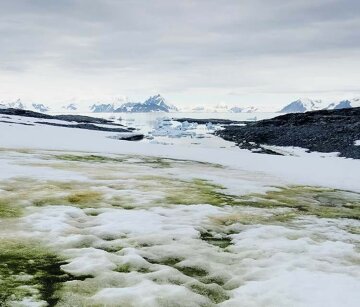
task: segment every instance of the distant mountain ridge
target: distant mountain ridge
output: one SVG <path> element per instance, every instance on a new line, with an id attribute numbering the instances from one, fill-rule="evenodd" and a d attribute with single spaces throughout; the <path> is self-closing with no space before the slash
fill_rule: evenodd
<path id="1" fill-rule="evenodd" d="M 186 108 L 179 110 L 182 112 L 187 112 L 206 113 L 251 113 L 256 112 L 259 110 L 257 108 L 252 106 L 248 107 L 243 107 L 235 106 L 231 107 L 227 105 L 222 103 L 223 104 L 218 104 L 214 106 L 202 106 L 204 105 L 195 106 L 191 108 Z"/>
<path id="2" fill-rule="evenodd" d="M 329 104 L 324 102 L 321 100 L 314 100 L 307 98 L 303 98 L 292 102 L 281 109 L 278 113 L 302 113 L 310 111 L 324 110 L 339 109 L 351 108 L 356 107 L 360 107 L 360 98 L 356 98 L 349 100 L 343 100 L 338 102 L 334 102 Z"/>
<path id="3" fill-rule="evenodd" d="M 166 102 L 164 98 L 160 95 L 159 94 L 149 98 L 144 102 L 143 103 L 139 102 L 136 103 L 130 102 L 125 103 L 118 108 L 113 111 L 114 112 L 118 113 L 123 112 L 138 113 L 147 112 L 175 112 L 179 110 L 174 106 Z"/>
<path id="4" fill-rule="evenodd" d="M 243 108 L 239 107 L 232 107 L 230 110 L 230 112 L 235 113 L 253 113 L 259 111 L 258 108 L 252 106 L 250 107 Z"/>
<path id="5" fill-rule="evenodd" d="M 90 107 L 90 111 L 96 113 L 109 113 L 114 112 L 114 104 L 94 104 Z"/>
<path id="6" fill-rule="evenodd" d="M 0 108 L 6 108 L 25 109 L 45 113 L 49 111 L 58 112 L 68 112 L 73 113 L 80 112 L 85 113 L 89 112 L 98 113 L 110 113 L 117 112 L 115 113 L 125 112 L 129 113 L 152 112 L 176 112 L 179 110 L 175 106 L 169 103 L 159 94 L 158 95 L 152 96 L 143 102 L 130 102 L 123 99 L 119 99 L 113 103 L 96 103 L 89 106 L 80 105 L 80 104 L 72 102 L 62 106 L 56 109 L 51 109 L 43 104 L 35 103 L 28 105 L 24 103 L 19 99 L 13 102 L 0 102 Z"/>
<path id="7" fill-rule="evenodd" d="M 354 98 L 350 100 L 343 100 L 337 103 L 333 103 L 329 105 L 328 109 L 340 109 L 349 108 L 360 107 L 360 98 Z"/>
<path id="8" fill-rule="evenodd" d="M 17 101 L 11 102 L 1 102 L 0 104 L 0 108 L 11 108 L 20 109 L 24 110 L 25 109 L 38 112 L 45 113 L 49 111 L 50 109 L 49 107 L 41 103 L 33 103 L 29 105 L 28 105 L 24 103 L 19 99 L 15 100 Z"/>
<path id="9" fill-rule="evenodd" d="M 10 102 L 0 102 L 0 108 L 12 108 L 35 111 L 43 113 L 51 112 L 60 113 L 127 113 L 168 112 L 195 112 L 218 113 L 248 113 L 261 112 L 261 110 L 253 106 L 246 107 L 236 106 L 229 106 L 223 103 L 215 105 L 202 105 L 179 109 L 175 106 L 169 103 L 159 94 L 148 98 L 143 102 L 132 102 L 125 98 L 119 98 L 112 102 L 105 103 L 101 102 L 88 105 L 83 103 L 70 102 L 62 106 L 51 108 L 43 103 L 23 103 L 20 99 Z M 337 102 L 327 103 L 321 100 L 315 100 L 307 98 L 303 98 L 293 101 L 277 112 L 280 113 L 302 113 L 310 111 L 324 110 L 341 109 L 347 108 L 360 107 L 360 98 L 356 98 L 343 100 Z"/>

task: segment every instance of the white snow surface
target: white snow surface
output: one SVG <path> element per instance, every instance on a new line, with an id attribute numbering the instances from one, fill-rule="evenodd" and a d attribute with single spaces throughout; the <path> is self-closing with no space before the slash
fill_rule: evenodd
<path id="1" fill-rule="evenodd" d="M 353 219 L 320 218 L 308 215 L 298 215 L 290 221 L 270 223 L 265 218 L 293 212 L 290 208 L 259 208 L 248 206 L 217 206 L 206 203 L 178 204 L 165 202 L 169 197 L 197 192 L 188 188 L 193 179 L 202 179 L 223 186 L 226 193 L 241 195 L 255 192 L 260 193 L 278 186 L 297 184 L 321 186 L 360 192 L 360 163 L 356 160 L 329 156 L 298 154 L 294 156 L 279 156 L 261 155 L 244 150 L 210 149 L 120 141 L 109 138 L 113 133 L 72 129 L 39 125 L 31 126 L 0 123 L 0 197 L 14 194 L 16 198 L 24 201 L 24 215 L 11 224 L 0 218 L 0 240 L 7 236 L 38 240 L 65 258 L 67 263 L 61 266 L 64 271 L 75 276 L 92 275 L 85 280 L 67 282 L 60 291 L 61 299 L 59 306 L 134 306 L 138 307 L 189 306 L 237 306 L 316 307 L 357 306 L 360 300 L 359 237 L 360 221 Z M 82 206 L 60 203 L 66 191 L 56 189 L 59 183 L 70 183 L 71 192 L 91 191 L 105 194 L 100 204 L 95 203 Z M 80 155 L 99 154 L 124 161 L 103 163 L 59 160 L 58 155 Z M 230 245 L 224 249 L 201 237 L 203 232 L 211 233 L 214 239 L 227 238 Z M 31 205 L 31 200 L 52 196 L 57 200 L 41 206 Z M 165 157 L 172 167 L 162 167 L 148 157 Z M 21 302 L 41 307 L 45 302 L 29 296 Z M 220 223 L 224 219 L 233 219 L 235 223 Z M 292 149 L 293 154 L 302 151 Z"/>
<path id="2" fill-rule="evenodd" d="M 336 157 L 323 157 L 315 155 L 305 155 L 300 157 L 288 156 L 275 156 L 252 153 L 246 150 L 226 150 L 228 149 L 186 147 L 178 145 L 167 145 L 133 142 L 116 140 L 107 137 L 117 134 L 105 132 L 45 126 L 28 126 L 0 123 L 0 147 L 7 148 L 22 148 L 52 150 L 59 150 L 125 154 L 134 154 L 192 160 L 220 164 L 235 167 L 245 171 L 251 171 L 274 176 L 290 184 L 303 184 L 324 186 L 348 190 L 360 191 L 360 161 Z M 32 122 L 31 118 L 25 120 Z"/>

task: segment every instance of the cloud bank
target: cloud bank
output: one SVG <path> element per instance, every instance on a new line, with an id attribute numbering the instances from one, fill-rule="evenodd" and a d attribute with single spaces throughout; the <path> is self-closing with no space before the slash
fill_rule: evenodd
<path id="1" fill-rule="evenodd" d="M 360 94 L 360 17 L 360 2 L 355 0 L 292 0 L 288 1 L 272 0 L 231 0 L 227 1 L 203 0 L 188 1 L 146 0 L 123 1 L 113 0 L 69 0 L 57 1 L 35 0 L 1 0 L 0 5 L 0 99 L 20 98 L 54 103 L 70 99 L 102 100 L 121 95 L 126 95 L 138 99 L 159 92 L 176 104 L 212 104 L 221 102 L 278 105 L 298 96 L 325 97 L 330 98 Z"/>

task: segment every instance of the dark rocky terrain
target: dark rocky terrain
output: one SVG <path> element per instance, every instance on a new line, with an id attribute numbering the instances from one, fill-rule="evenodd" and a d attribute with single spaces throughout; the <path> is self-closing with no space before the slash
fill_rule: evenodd
<path id="1" fill-rule="evenodd" d="M 8 116 L 2 116 L 1 122 L 12 124 L 29 125 L 35 125 L 31 123 L 26 123 L 19 121 L 12 121 L 10 116 L 16 116 L 36 118 L 43 120 L 35 122 L 35 124 L 53 126 L 80 129 L 92 130 L 109 132 L 126 133 L 131 133 L 123 136 L 120 135 L 115 138 L 117 139 L 133 141 L 143 139 L 144 135 L 140 133 L 136 133 L 132 132 L 136 129 L 130 127 L 126 127 L 123 125 L 115 123 L 112 121 L 100 118 L 78 115 L 58 115 L 54 116 L 50 115 L 27 110 L 11 108 L 7 108 L 5 109 L 0 109 L 0 114 L 6 115 Z M 69 124 L 58 122 L 50 122 L 45 120 L 59 120 L 69 122 Z M 106 127 L 102 125 L 108 125 Z"/>
<path id="2" fill-rule="evenodd" d="M 226 140 L 235 142 L 239 147 L 247 149 L 256 150 L 260 152 L 270 153 L 272 152 L 263 148 L 260 145 L 295 146 L 305 148 L 311 151 L 326 152 L 339 152 L 340 156 L 357 159 L 360 159 L 360 146 L 355 146 L 355 141 L 360 139 L 360 108 L 347 108 L 349 109 L 311 111 L 313 112 L 287 114 L 270 119 L 253 122 L 249 122 L 244 126 L 226 125 L 223 130 L 216 131 L 216 134 Z"/>
<path id="3" fill-rule="evenodd" d="M 104 124 L 118 126 L 122 126 L 124 125 L 114 123 L 114 122 L 105 119 L 86 116 L 78 115 L 50 115 L 33 111 L 13 108 L 9 108 L 1 109 L 0 107 L 0 114 L 9 115 L 21 116 L 26 117 L 46 119 L 59 120 L 71 122 L 84 123 L 100 124 Z"/>

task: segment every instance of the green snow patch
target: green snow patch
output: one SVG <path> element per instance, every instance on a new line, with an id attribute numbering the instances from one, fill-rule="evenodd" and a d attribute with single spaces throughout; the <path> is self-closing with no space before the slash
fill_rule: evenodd
<path id="1" fill-rule="evenodd" d="M 212 284 L 194 283 L 189 286 L 192 291 L 196 293 L 209 298 L 213 303 L 217 304 L 226 301 L 226 300 L 230 299 L 230 297 L 227 293 L 222 287 L 214 283 Z"/>
<path id="2" fill-rule="evenodd" d="M 232 213 L 224 215 L 216 216 L 211 217 L 210 220 L 220 225 L 225 226 L 229 226 L 238 223 L 245 225 L 264 224 L 270 224 L 285 223 L 290 221 L 298 216 L 298 215 L 293 209 L 289 209 L 285 208 L 285 210 L 281 210 L 284 212 L 273 211 L 271 212 L 267 212 L 259 213 L 261 212 L 253 213 L 248 213 L 244 212 L 238 213 Z"/>
<path id="3" fill-rule="evenodd" d="M 206 241 L 207 243 L 221 248 L 224 249 L 230 245 L 231 245 L 231 239 L 225 235 L 217 235 L 211 232 L 207 231 L 205 232 L 201 232 L 200 235 L 201 240 Z"/>
<path id="4" fill-rule="evenodd" d="M 224 220 L 224 224 L 228 223 L 231 224 L 232 220 L 241 222 L 246 224 L 263 223 L 286 222 L 300 215 L 315 215 L 322 218 L 339 218 L 360 219 L 360 194 L 352 192 L 334 189 L 304 186 L 298 186 L 280 187 L 275 190 L 269 191 L 265 194 L 255 193 L 242 196 L 227 194 L 225 187 L 202 179 L 195 179 L 187 182 L 181 181 L 177 181 L 172 189 L 168 182 L 169 189 L 168 194 L 162 202 L 172 204 L 190 205 L 195 204 L 208 204 L 216 206 L 248 206 L 262 208 L 288 208 L 292 210 L 263 217 L 258 215 L 243 216 L 231 216 L 228 221 Z"/>
<path id="5" fill-rule="evenodd" d="M 129 209 L 133 208 L 133 202 L 131 197 L 122 193 L 108 193 L 111 188 L 108 186 L 100 184 L 96 182 L 86 182 L 72 181 L 68 182 L 58 181 L 50 181 L 30 180 L 21 178 L 14 179 L 0 182 L 0 217 L 16 217 L 20 215 L 22 207 L 30 206 L 34 206 L 38 207 L 59 205 L 76 207 L 81 208 L 102 208 L 119 207 Z"/>
<path id="6" fill-rule="evenodd" d="M 22 212 L 22 210 L 18 203 L 17 203 L 15 199 L 11 198 L 5 198 L 7 197 L 3 198 L 0 198 L 0 219 L 3 218 L 13 218 L 21 216 Z"/>
<path id="7" fill-rule="evenodd" d="M 233 205 L 235 200 L 236 200 L 234 196 L 226 194 L 221 191 L 225 189 L 223 186 L 209 182 L 209 181 L 201 179 L 194 179 L 188 182 L 183 182 L 183 187 L 178 190 L 172 191 L 172 193 L 165 198 L 165 203 L 186 205 L 199 204 L 208 204 L 216 206 Z"/>
<path id="8" fill-rule="evenodd" d="M 20 302 L 26 299 L 39 302 L 47 302 L 49 306 L 55 306 L 59 299 L 57 293 L 64 282 L 77 279 L 61 270 L 61 265 L 66 264 L 66 262 L 53 252 L 36 242 L 13 240 L 6 240 L 2 239 L 0 242 L 1 247 L 0 252 L 0 301 L 6 306 L 12 306 L 16 302 Z"/>
<path id="9" fill-rule="evenodd" d="M 114 162 L 116 163 L 123 162 L 126 160 L 122 158 L 114 158 L 105 156 L 95 155 L 80 155 L 64 154 L 62 155 L 57 155 L 53 156 L 55 159 L 67 161 L 77 162 L 100 163 Z"/>
<path id="10" fill-rule="evenodd" d="M 138 157 L 132 161 L 126 161 L 133 158 L 129 156 L 115 157 L 96 155 L 82 155 L 64 154 L 62 155 L 54 155 L 55 159 L 59 160 L 75 162 L 100 163 L 121 163 L 125 162 L 131 164 L 146 165 L 155 168 L 166 168 L 171 167 L 171 160 L 157 157 L 151 158 L 153 157 Z"/>
<path id="11" fill-rule="evenodd" d="M 239 204 L 263 208 L 268 208 L 285 207 L 295 209 L 297 214 L 310 215 L 315 215 L 322 218 L 339 218 L 360 219 L 360 194 L 347 191 L 325 188 L 302 186 L 292 186 L 288 187 L 282 187 L 264 194 L 252 194 L 241 197 Z"/>
<path id="12" fill-rule="evenodd" d="M 166 176 L 140 176 L 136 175 L 128 180 L 122 178 L 105 184 L 97 181 L 91 182 L 70 181 L 72 182 L 32 180 L 21 178 L 0 182 L 0 218 L 20 216 L 22 207 L 31 205 L 36 206 L 61 205 L 72 206 L 80 208 L 113 208 L 134 209 L 138 207 L 151 206 L 191 205 L 204 204 L 216 206 L 247 206 L 270 209 L 287 208 L 290 210 L 269 216 L 253 215 L 239 215 L 235 212 L 228 216 L 217 220 L 221 224 L 230 224 L 238 222 L 246 224 L 286 222 L 300 215 L 314 215 L 325 218 L 341 218 L 360 219 L 360 194 L 347 191 L 333 189 L 303 186 L 278 187 L 264 194 L 256 193 L 241 196 L 228 194 L 225 187 L 207 180 L 196 178 L 190 180 L 176 179 Z"/>

